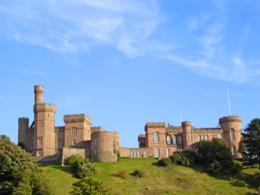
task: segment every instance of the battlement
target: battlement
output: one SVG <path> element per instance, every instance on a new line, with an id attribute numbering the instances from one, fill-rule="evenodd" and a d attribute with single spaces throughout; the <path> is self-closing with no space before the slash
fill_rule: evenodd
<path id="1" fill-rule="evenodd" d="M 191 130 L 196 131 L 209 132 L 219 132 L 217 131 L 221 132 L 223 130 L 220 128 L 194 128 Z"/>
<path id="2" fill-rule="evenodd" d="M 39 103 L 40 104 L 36 104 L 34 107 L 34 111 L 37 112 L 56 112 L 56 106 L 53 104 Z"/>
<path id="3" fill-rule="evenodd" d="M 73 114 L 71 115 L 64 115 L 64 122 L 67 123 L 83 122 L 89 122 L 87 123 L 91 124 L 92 120 L 90 117 L 84 114 Z"/>
<path id="4" fill-rule="evenodd" d="M 191 121 L 183 121 L 182 124 L 182 126 L 191 126 L 192 125 Z"/>
<path id="5" fill-rule="evenodd" d="M 219 119 L 219 121 L 220 125 L 221 123 L 232 122 L 241 122 L 242 121 L 240 117 L 238 116 L 226 116 Z"/>
<path id="6" fill-rule="evenodd" d="M 147 122 L 145 125 L 145 129 L 150 128 L 154 128 L 152 127 L 158 128 L 162 128 L 166 127 L 166 123 L 164 122 Z"/>
<path id="7" fill-rule="evenodd" d="M 42 85 L 36 85 L 34 86 L 34 90 L 35 94 L 37 92 L 42 92 L 43 94 L 44 90 L 44 86 Z"/>
<path id="8" fill-rule="evenodd" d="M 101 132 L 105 131 L 105 129 L 101 127 L 91 127 L 91 131 L 92 133 L 95 132 Z"/>
<path id="9" fill-rule="evenodd" d="M 25 121 L 23 122 L 28 122 L 29 124 L 29 118 L 27 117 L 19 117 L 18 119 L 19 123 Z"/>

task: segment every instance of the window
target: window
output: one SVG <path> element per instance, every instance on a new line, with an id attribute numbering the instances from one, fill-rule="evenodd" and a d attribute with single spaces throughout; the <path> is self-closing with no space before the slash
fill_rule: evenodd
<path id="1" fill-rule="evenodd" d="M 198 141 L 202 140 L 201 139 L 200 134 L 198 137 Z"/>
<path id="2" fill-rule="evenodd" d="M 37 146 L 41 146 L 39 147 L 43 146 L 43 137 L 38 137 L 37 140 Z"/>
<path id="3" fill-rule="evenodd" d="M 208 140 L 208 135 L 206 135 L 204 136 L 205 140 Z"/>
<path id="4" fill-rule="evenodd" d="M 73 146 L 76 145 L 76 140 L 74 139 L 73 138 L 72 143 Z"/>
<path id="5" fill-rule="evenodd" d="M 176 144 L 176 138 L 173 134 L 172 139 L 172 144 Z"/>
<path id="6" fill-rule="evenodd" d="M 171 136 L 169 135 L 166 136 L 167 144 L 171 144 Z"/>
<path id="7" fill-rule="evenodd" d="M 223 137 L 221 136 L 223 135 L 219 134 L 216 136 L 221 139 Z"/>
<path id="8" fill-rule="evenodd" d="M 160 156 L 160 150 L 159 149 L 155 149 L 155 156 L 154 154 L 155 158 L 159 158 Z"/>
<path id="9" fill-rule="evenodd" d="M 178 136 L 177 139 L 177 144 L 180 145 L 182 144 L 182 136 Z"/>
<path id="10" fill-rule="evenodd" d="M 137 154 L 137 158 L 140 158 L 140 152 L 138 150 Z"/>
<path id="11" fill-rule="evenodd" d="M 147 152 L 145 151 L 144 150 L 143 155 L 144 158 L 147 157 Z"/>
<path id="12" fill-rule="evenodd" d="M 77 133 L 77 127 L 72 127 L 71 130 L 72 135 L 76 135 Z"/>
<path id="13" fill-rule="evenodd" d="M 154 143 L 159 143 L 159 133 L 158 132 L 154 132 Z"/>
<path id="14" fill-rule="evenodd" d="M 235 131 L 236 130 L 232 129 L 230 131 L 230 140 L 233 141 L 235 140 Z"/>

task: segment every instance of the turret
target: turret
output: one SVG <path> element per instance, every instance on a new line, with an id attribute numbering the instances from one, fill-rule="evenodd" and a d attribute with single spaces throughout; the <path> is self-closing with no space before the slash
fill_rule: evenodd
<path id="1" fill-rule="evenodd" d="M 44 87 L 41 85 L 36 85 L 34 86 L 35 100 L 35 105 L 38 104 L 43 103 L 43 101 Z"/>
<path id="2" fill-rule="evenodd" d="M 18 144 L 23 147 L 25 148 L 23 149 L 27 149 L 27 141 L 29 126 L 29 118 L 25 117 L 22 117 L 18 119 Z"/>
<path id="3" fill-rule="evenodd" d="M 183 149 L 187 149 L 192 143 L 192 134 L 191 136 L 192 130 L 192 125 L 190 121 L 184 121 L 182 122 L 183 136 Z"/>
<path id="4" fill-rule="evenodd" d="M 223 138 L 228 145 L 231 149 L 232 155 L 237 158 L 242 158 L 241 143 L 241 118 L 238 116 L 226 116 L 228 117 L 223 117 L 219 119 L 219 123 L 223 131 Z"/>

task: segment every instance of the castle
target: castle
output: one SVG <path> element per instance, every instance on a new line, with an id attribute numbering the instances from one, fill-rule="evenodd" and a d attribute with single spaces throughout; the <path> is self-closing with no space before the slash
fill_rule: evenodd
<path id="1" fill-rule="evenodd" d="M 34 120 L 29 127 L 29 119 L 24 117 L 18 119 L 18 144 L 24 147 L 24 149 L 31 153 L 41 162 L 62 162 L 67 157 L 74 154 L 78 154 L 85 157 L 85 156 L 95 161 L 105 162 L 116 161 L 117 159 L 117 154 L 120 150 L 119 145 L 119 133 L 112 131 L 106 131 L 101 127 L 91 127 L 92 119 L 84 114 L 65 115 L 64 120 L 65 126 L 55 127 L 55 118 L 56 106 L 53 104 L 47 104 L 43 102 L 44 87 L 41 85 L 36 85 L 34 88 L 35 97 L 34 112 Z"/>
<path id="2" fill-rule="evenodd" d="M 107 162 L 117 161 L 119 152 L 121 157 L 136 158 L 143 158 L 147 157 L 164 158 L 169 156 L 175 152 L 188 149 L 192 149 L 192 145 L 202 140 L 210 140 L 214 138 L 222 138 L 230 146 L 232 154 L 235 158 L 241 158 L 241 119 L 237 116 L 233 116 L 223 117 L 219 119 L 219 123 L 220 127 L 214 128 L 194 128 L 189 120 L 182 122 L 181 126 L 175 126 L 167 125 L 163 122 L 150 122 L 145 124 L 145 134 L 138 135 L 139 148 L 128 148 L 120 147 L 120 142 L 119 133 L 114 131 L 106 131 L 101 127 L 91 127 L 92 119 L 84 114 L 65 115 L 64 120 L 65 126 L 55 127 L 55 118 L 56 106 L 53 104 L 47 104 L 43 102 L 44 87 L 41 84 L 34 87 L 35 98 L 34 111 L 34 119 L 31 125 L 29 125 L 29 118 L 23 117 L 18 119 L 18 144 L 24 147 L 24 149 L 31 153 L 37 158 L 39 162 L 62 162 L 69 156 L 75 154 L 90 158 L 94 161 Z"/>

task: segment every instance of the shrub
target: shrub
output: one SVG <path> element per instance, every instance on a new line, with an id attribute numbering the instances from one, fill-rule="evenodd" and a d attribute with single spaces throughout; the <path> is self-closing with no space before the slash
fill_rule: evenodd
<path id="1" fill-rule="evenodd" d="M 35 194 L 39 194 L 44 195 L 51 194 L 48 187 L 47 182 L 43 176 L 34 158 L 28 153 L 20 147 L 12 143 L 11 143 L 10 139 L 5 136 L 0 136 L 0 194 L 29 194 L 27 195 Z"/>
<path id="2" fill-rule="evenodd" d="M 165 167 L 169 166 L 171 163 L 171 159 L 167 158 L 162 158 L 164 159 L 160 159 L 157 163 L 158 166 Z"/>
<path id="3" fill-rule="evenodd" d="M 117 177 L 124 179 L 127 179 L 128 177 L 128 170 L 124 169 L 121 169 L 111 174 L 114 176 Z"/>
<path id="4" fill-rule="evenodd" d="M 136 169 L 130 174 L 133 176 L 137 177 L 142 178 L 144 175 L 143 171 L 138 169 Z"/>
<path id="5" fill-rule="evenodd" d="M 69 193 L 72 195 L 101 195 L 99 194 L 106 195 L 110 195 L 112 194 L 111 189 L 107 187 L 104 183 L 91 177 L 86 177 L 73 184 L 72 191 Z"/>
<path id="6" fill-rule="evenodd" d="M 184 152 L 177 152 L 171 156 L 170 157 L 172 163 L 179 165 L 188 165 L 192 164 L 195 160 L 195 159 L 194 155 L 196 154 L 186 151 L 182 151 Z"/>
<path id="7" fill-rule="evenodd" d="M 65 160 L 65 164 L 70 166 L 70 171 L 72 172 L 73 176 L 78 178 L 82 178 L 88 175 L 95 173 L 95 166 L 87 159 L 85 159 L 79 155 L 72 155 Z"/>

